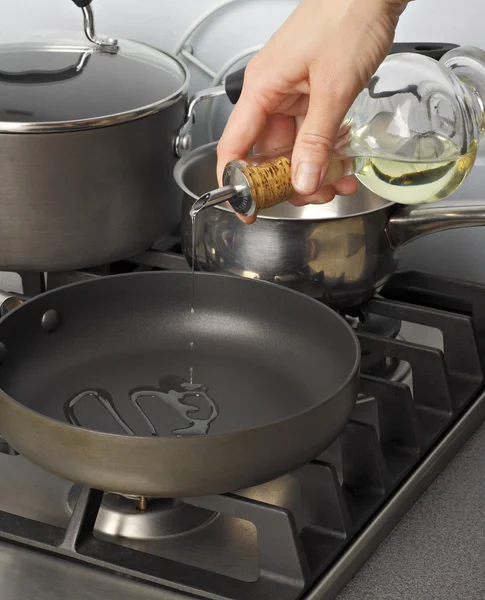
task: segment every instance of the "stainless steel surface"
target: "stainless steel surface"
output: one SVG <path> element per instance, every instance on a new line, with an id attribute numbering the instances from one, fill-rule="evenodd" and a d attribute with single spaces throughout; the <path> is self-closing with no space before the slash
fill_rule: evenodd
<path id="1" fill-rule="evenodd" d="M 371 553 L 375 551 L 414 504 L 470 437 L 485 420 L 485 394 L 482 394 L 446 435 L 433 449 L 427 457 L 415 470 L 408 480 L 392 497 L 384 508 L 367 526 L 363 532 L 312 590 L 305 596 L 305 600 L 328 600 L 336 597 L 339 592 L 352 578 L 364 564 Z"/>
<path id="2" fill-rule="evenodd" d="M 400 268 L 415 270 L 464 281 L 474 282 L 483 284 L 485 280 L 485 261 L 477 259 L 482 255 L 485 244 L 485 227 L 455 229 L 423 237 L 404 247 L 400 254 Z M 439 203 L 444 207 L 448 207 L 454 204 L 464 204 L 479 207 L 485 204 L 485 163 L 481 162 L 475 166 L 464 184 L 453 197 Z"/>
<path id="3" fill-rule="evenodd" d="M 399 210 L 391 216 L 387 228 L 387 234 L 390 242 L 393 247 L 401 246 L 419 237 L 447 230 L 471 227 L 485 226 L 485 199 L 482 205 L 475 206 L 473 205 L 465 206 L 458 204 L 454 206 L 428 205 L 419 207 L 411 206 Z"/>
<path id="4" fill-rule="evenodd" d="M 5 600 L 96 600 L 101 598 L 108 600 L 180 600 L 180 595 L 175 592 L 151 586 L 129 578 L 117 577 L 109 573 L 64 560 L 36 551 L 29 550 L 12 544 L 0 542 L 0 570 L 2 577 L 0 592 Z"/>
<path id="5" fill-rule="evenodd" d="M 214 98 L 227 95 L 226 94 L 225 86 L 218 86 L 218 87 L 202 90 L 193 95 L 188 105 L 184 123 L 175 137 L 174 146 L 175 154 L 179 157 L 186 156 L 190 151 L 192 147 L 192 130 L 195 119 L 195 111 L 198 104 L 204 101 L 214 99 Z"/>
<path id="6" fill-rule="evenodd" d="M 485 225 L 485 204 L 479 207 L 458 206 L 442 208 L 440 204 L 417 207 L 395 206 L 362 187 L 358 193 L 350 197 L 336 199 L 325 205 L 298 207 L 285 203 L 261 212 L 255 224 L 248 226 L 241 222 L 228 207 L 220 206 L 201 211 L 196 218 L 195 227 L 196 265 L 203 271 L 218 272 L 279 283 L 319 299 L 336 308 L 346 308 L 362 303 L 379 291 L 396 268 L 399 256 L 395 247 L 422 236 L 452 228 Z M 217 186 L 215 173 L 216 161 L 216 145 L 212 144 L 198 149 L 179 161 L 174 170 L 175 180 L 184 192 L 181 229 L 183 250 L 188 262 L 192 262 L 192 226 L 189 211 L 196 198 Z"/>
<path id="7" fill-rule="evenodd" d="M 191 217 L 195 217 L 200 210 L 214 206 L 216 206 L 229 201 L 238 195 L 243 190 L 242 186 L 227 185 L 207 193 L 197 199 L 190 210 L 189 213 Z"/>
<path id="8" fill-rule="evenodd" d="M 112 52 L 116 52 L 118 49 L 118 40 L 111 38 L 101 38 L 97 36 L 95 32 L 94 16 L 91 4 L 82 8 L 84 20 L 84 26 L 85 34 L 89 41 L 107 51 Z"/>
<path id="9" fill-rule="evenodd" d="M 144 497 L 129 497 L 116 494 L 105 494 L 98 515 L 96 523 L 96 532 L 107 539 L 155 540 L 188 533 L 193 530 L 206 525 L 216 516 L 211 512 L 170 499 L 148 499 Z M 73 486 L 69 492 L 67 502 L 68 511 L 72 514 L 81 489 L 80 486 Z"/>

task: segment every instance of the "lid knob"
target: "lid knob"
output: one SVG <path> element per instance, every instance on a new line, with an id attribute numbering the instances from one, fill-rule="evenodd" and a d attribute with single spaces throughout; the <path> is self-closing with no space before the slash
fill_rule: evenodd
<path id="1" fill-rule="evenodd" d="M 114 53 L 118 51 L 118 40 L 111 38 L 101 38 L 96 35 L 94 21 L 94 14 L 91 5 L 92 0 L 72 0 L 76 6 L 82 9 L 84 20 L 84 28 L 85 34 L 89 41 L 103 50 Z"/>

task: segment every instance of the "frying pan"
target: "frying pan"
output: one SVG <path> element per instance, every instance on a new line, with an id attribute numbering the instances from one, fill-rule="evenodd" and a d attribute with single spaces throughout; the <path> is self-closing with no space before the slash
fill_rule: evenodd
<path id="1" fill-rule="evenodd" d="M 268 283 L 223 275 L 180 272 L 154 272 L 117 275 L 78 283 L 51 291 L 19 304 L 0 320 L 0 431 L 11 447 L 34 463 L 66 479 L 104 491 L 152 497 L 188 497 L 228 492 L 263 483 L 301 466 L 324 450 L 342 432 L 356 400 L 360 357 L 359 344 L 350 326 L 331 309 L 302 294 Z M 192 314 L 192 286 L 194 281 L 195 302 Z"/>

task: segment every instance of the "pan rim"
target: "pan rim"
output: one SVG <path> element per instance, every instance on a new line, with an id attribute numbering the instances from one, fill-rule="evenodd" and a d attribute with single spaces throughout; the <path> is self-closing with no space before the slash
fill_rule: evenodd
<path id="1" fill-rule="evenodd" d="M 305 298 L 306 302 L 318 305 L 319 309 L 332 314 L 333 318 L 340 320 L 352 341 L 355 351 L 354 361 L 348 375 L 340 385 L 331 393 L 326 395 L 318 402 L 300 411 L 286 417 L 253 427 L 227 432 L 204 435 L 178 437 L 174 436 L 145 436 L 111 433 L 74 425 L 43 414 L 17 400 L 5 391 L 0 382 L 0 396 L 12 403 L 16 408 L 32 414 L 37 418 L 71 433 L 77 431 L 83 434 L 89 434 L 104 440 L 111 439 L 125 442 L 129 444 L 139 443 L 142 439 L 146 445 L 175 444 L 198 444 L 210 443 L 252 433 L 260 433 L 266 429 L 283 426 L 293 420 L 302 418 L 313 411 L 319 410 L 322 405 L 339 395 L 348 387 L 359 374 L 361 361 L 361 349 L 357 336 L 352 328 L 341 316 L 328 306 L 311 297 L 299 292 L 271 282 L 249 279 L 222 273 L 195 272 L 195 277 L 216 278 L 222 278 L 244 282 L 244 285 L 265 285 L 292 295 Z M 191 277 L 193 273 L 183 270 L 173 270 L 115 274 L 72 283 L 49 291 L 29 299 L 8 313 L 0 319 L 0 338 L 3 323 L 25 307 L 32 304 L 40 298 L 52 296 L 62 290 L 74 288 L 81 286 L 128 277 L 139 279 L 151 277 L 170 276 L 174 275 L 186 277 Z M 0 422 L 0 435 L 3 429 Z"/>

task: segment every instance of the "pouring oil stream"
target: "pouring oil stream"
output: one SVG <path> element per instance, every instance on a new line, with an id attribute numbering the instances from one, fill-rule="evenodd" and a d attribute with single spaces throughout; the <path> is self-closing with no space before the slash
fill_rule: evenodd
<path id="1" fill-rule="evenodd" d="M 191 234 L 192 238 L 192 285 L 191 308 L 191 312 L 192 320 L 194 324 L 195 314 L 195 228 L 196 212 L 193 214 L 191 210 L 190 217 L 191 215 L 191 224 L 192 230 Z M 191 340 L 190 345 L 190 355 L 189 378 L 189 382 L 191 386 L 193 383 L 193 373 L 194 351 L 194 342 L 195 341 Z"/>
<path id="2" fill-rule="evenodd" d="M 192 275 L 191 308 L 191 315 L 194 322 L 196 312 L 195 307 L 195 276 L 196 254 L 196 219 L 197 215 L 202 209 L 217 205 L 233 199 L 242 191 L 242 187 L 230 185 L 207 193 L 195 201 L 190 210 L 191 227 L 192 227 L 191 235 Z M 194 341 L 190 341 L 190 356 L 189 379 L 190 384 L 193 385 L 193 376 L 194 370 L 193 366 L 194 360 Z"/>

